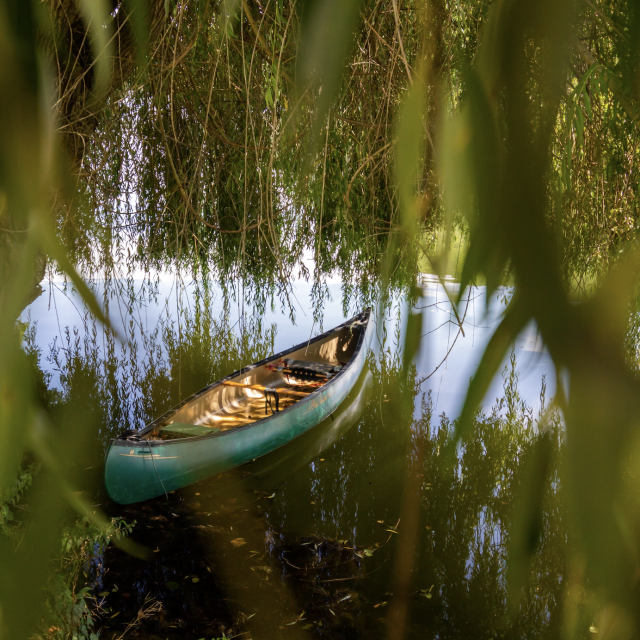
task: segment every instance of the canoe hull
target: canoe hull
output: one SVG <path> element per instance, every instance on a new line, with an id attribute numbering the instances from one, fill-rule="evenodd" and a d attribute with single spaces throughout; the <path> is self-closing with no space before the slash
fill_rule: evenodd
<path id="1" fill-rule="evenodd" d="M 210 436 L 151 444 L 147 441 L 115 440 L 110 447 L 105 464 L 105 487 L 111 499 L 120 504 L 130 504 L 156 497 L 231 469 L 271 452 L 303 434 L 333 413 L 346 397 L 356 382 L 364 366 L 371 332 L 371 324 L 368 323 L 358 349 L 351 363 L 339 376 L 310 396 L 281 412 L 259 422 Z"/>

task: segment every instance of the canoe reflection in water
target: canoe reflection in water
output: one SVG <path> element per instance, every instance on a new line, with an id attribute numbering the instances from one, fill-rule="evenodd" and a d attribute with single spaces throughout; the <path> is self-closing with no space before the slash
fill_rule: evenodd
<path id="1" fill-rule="evenodd" d="M 372 333 L 371 313 L 369 308 L 343 324 L 308 341 L 241 370 L 204 388 L 138 432 L 126 432 L 113 441 L 108 452 L 105 467 L 105 486 L 110 497 L 118 503 L 128 504 L 152 498 L 230 469 L 262 456 L 300 436 L 335 412 L 354 386 L 364 366 Z"/>

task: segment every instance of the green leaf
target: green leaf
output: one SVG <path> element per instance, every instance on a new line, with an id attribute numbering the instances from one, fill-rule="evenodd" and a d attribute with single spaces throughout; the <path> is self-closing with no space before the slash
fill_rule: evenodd
<path id="1" fill-rule="evenodd" d="M 531 561 L 538 545 L 542 531 L 543 501 L 548 482 L 548 477 L 552 448 L 551 435 L 545 434 L 538 438 L 522 464 L 522 480 L 515 501 L 516 507 L 511 528 L 507 577 L 509 588 L 510 606 L 512 613 L 516 613 L 531 573 Z"/>
<path id="2" fill-rule="evenodd" d="M 492 336 L 484 352 L 480 363 L 469 385 L 461 413 L 457 421 L 453 440 L 449 446 L 448 454 L 452 456 L 458 441 L 466 436 L 478 407 L 484 398 L 495 375 L 498 371 L 508 350 L 518 335 L 525 327 L 530 318 L 516 294 L 510 303 L 500 324 Z"/>
<path id="3" fill-rule="evenodd" d="M 576 109 L 575 121 L 578 143 L 581 147 L 584 147 L 584 122 L 582 110 L 579 106 Z"/>
<path id="4" fill-rule="evenodd" d="M 319 134 L 325 122 L 330 107 L 341 80 L 345 61 L 352 45 L 353 35 L 358 19 L 362 0 L 308 0 L 302 6 L 300 47 L 298 57 L 298 89 L 301 94 L 306 91 L 309 82 L 321 90 L 315 101 L 316 111 L 311 133 L 311 144 L 314 152 L 320 140 Z"/>
<path id="5" fill-rule="evenodd" d="M 83 20 L 90 35 L 92 53 L 94 61 L 96 82 L 96 93 L 100 94 L 106 91 L 111 76 L 113 60 L 113 47 L 112 42 L 113 22 L 110 14 L 109 3 L 105 0 L 78 0 L 78 4 Z"/>
<path id="6" fill-rule="evenodd" d="M 139 71 L 142 71 L 146 65 L 148 50 L 149 26 L 149 20 L 147 12 L 147 4 L 145 0 L 126 0 L 125 4 L 129 9 L 129 17 L 135 41 L 136 55 L 138 63 Z"/>
<path id="7" fill-rule="evenodd" d="M 592 110 L 591 101 L 589 95 L 586 90 L 585 92 L 584 90 L 583 97 L 586 112 L 589 119 L 592 117 Z"/>
<path id="8" fill-rule="evenodd" d="M 86 284 L 76 271 L 69 259 L 64 248 L 58 239 L 54 227 L 46 213 L 40 212 L 34 224 L 37 229 L 38 237 L 42 245 L 50 257 L 56 261 L 58 265 L 70 278 L 84 301 L 95 316 L 104 324 L 114 330 L 95 297 Z"/>
<path id="9" fill-rule="evenodd" d="M 395 149 L 395 159 L 399 194 L 402 211 L 402 222 L 407 232 L 414 236 L 417 220 L 417 203 L 415 195 L 418 172 L 424 153 L 424 115 L 426 107 L 425 93 L 422 84 L 416 82 L 407 93 L 400 110 L 397 125 L 397 141 Z"/>

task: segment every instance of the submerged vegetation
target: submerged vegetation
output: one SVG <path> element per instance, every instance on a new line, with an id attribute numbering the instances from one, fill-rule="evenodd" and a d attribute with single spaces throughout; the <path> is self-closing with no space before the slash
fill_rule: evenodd
<path id="1" fill-rule="evenodd" d="M 499 476 L 515 460 L 522 461 L 506 557 L 479 555 L 503 591 L 495 613 L 516 633 L 525 616 L 551 635 L 574 637 L 582 628 L 553 618 L 559 579 L 546 576 L 539 550 L 560 540 L 547 504 L 559 490 L 570 527 L 565 577 L 582 593 L 614 637 L 627 638 L 640 624 L 637 589 L 638 553 L 635 508 L 623 509 L 635 466 L 627 458 L 637 444 L 640 386 L 637 376 L 638 208 L 639 8 L 630 1 L 425 0 L 421 2 L 326 1 L 52 0 L 0 1 L 0 395 L 0 637 L 30 638 L 45 615 L 33 595 L 47 587 L 69 506 L 92 527 L 78 548 L 85 549 L 115 526 L 74 487 L 86 482 L 79 469 L 97 450 L 89 428 L 108 436 L 123 422 L 140 423 L 154 410 L 184 396 L 202 375 L 217 376 L 239 361 L 265 354 L 273 345 L 274 331 L 260 326 L 260 314 L 277 301 L 293 311 L 291 280 L 300 277 L 313 283 L 314 322 L 321 322 L 329 275 L 341 277 L 345 309 L 354 300 L 375 300 L 380 319 L 389 304 L 389 287 L 415 301 L 420 264 L 445 279 L 455 235 L 461 249 L 460 289 L 448 293 L 459 304 L 468 284 L 486 283 L 488 299 L 508 276 L 515 290 L 469 386 L 461 417 L 432 431 L 427 417 L 413 429 L 426 442 L 403 459 L 414 471 L 425 457 L 453 482 L 453 500 L 484 479 L 461 475 L 466 457 L 494 451 L 492 438 L 505 438 L 504 464 L 486 459 L 495 496 L 516 476 Z M 113 332 L 97 360 L 95 336 L 69 336 L 50 356 L 61 370 L 60 385 L 54 389 L 16 322 L 47 270 L 66 273 L 96 319 L 110 327 L 108 286 L 100 305 L 86 279 L 121 279 L 131 289 L 136 269 L 148 273 L 164 269 L 222 283 L 226 306 L 233 295 L 256 310 L 256 319 L 242 312 L 238 339 L 224 316 L 219 322 L 199 306 L 188 322 L 142 338 L 150 356 L 147 370 L 134 370 L 135 350 L 115 356 Z M 542 420 L 545 435 L 527 440 L 523 457 L 508 420 L 528 421 L 512 391 L 502 412 L 479 419 L 477 409 L 517 335 L 534 320 L 557 371 L 557 393 Z M 392 407 L 400 428 L 409 430 L 414 402 L 411 362 L 419 347 L 422 315 L 410 314 Z M 394 566 L 397 589 L 389 610 L 389 638 L 400 638 L 408 628 L 409 580 L 417 530 L 407 525 Z M 418 513 L 418 474 L 407 473 L 403 518 Z M 15 508 L 33 478 L 24 527 L 15 527 Z M 565 425 L 561 472 L 557 476 L 558 415 Z M 532 566 L 546 600 L 526 590 Z M 495 536 L 501 511 L 481 515 Z M 132 378 L 121 376 L 119 356 L 131 363 Z M 577 286 L 587 300 L 578 306 L 570 301 Z M 427 584 L 423 600 L 440 602 Z M 43 466 L 36 477 L 25 459 Z M 193 350 L 182 333 L 198 342 Z"/>

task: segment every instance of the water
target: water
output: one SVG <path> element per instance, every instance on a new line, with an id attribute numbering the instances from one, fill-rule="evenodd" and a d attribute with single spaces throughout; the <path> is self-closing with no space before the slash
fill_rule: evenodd
<path id="1" fill-rule="evenodd" d="M 100 619 L 105 637 L 117 636 L 149 603 L 160 602 L 161 610 L 137 621 L 139 638 L 285 637 L 386 637 L 387 615 L 398 593 L 397 562 L 401 549 L 416 535 L 408 595 L 408 637 L 433 638 L 491 637 L 516 629 L 519 637 L 553 633 L 564 572 L 561 552 L 565 545 L 559 489 L 552 487 L 546 497 L 544 531 L 520 612 L 508 619 L 506 563 L 513 506 L 517 499 L 519 476 L 536 428 L 542 377 L 546 376 L 547 399 L 554 394 L 552 363 L 529 326 L 518 339 L 502 376 L 495 379 L 453 469 L 443 456 L 470 379 L 504 308 L 505 289 L 487 304 L 482 287 L 464 295 L 462 333 L 441 286 L 425 276 L 422 297 L 413 307 L 423 313 L 423 338 L 407 385 L 401 376 L 401 348 L 408 309 L 403 299 L 394 299 L 379 319 L 367 365 L 353 391 L 334 416 L 295 441 L 253 463 L 164 497 L 124 508 L 109 502 L 100 490 L 100 461 L 111 437 L 129 427 L 139 427 L 197 389 L 247 363 L 289 347 L 335 325 L 359 310 L 354 303 L 344 305 L 341 283 L 330 284 L 320 324 L 313 319 L 310 285 L 293 283 L 297 322 L 292 322 L 287 309 L 267 309 L 258 319 L 249 305 L 225 302 L 222 290 L 165 276 L 151 296 L 141 282 L 132 282 L 110 298 L 110 316 L 124 343 L 116 340 L 86 319 L 77 296 L 54 284 L 24 312 L 36 328 L 30 344 L 41 351 L 40 367 L 49 377 L 49 401 L 62 412 L 83 403 L 92 417 L 82 438 L 91 453 L 77 460 L 78 473 L 90 495 L 110 513 L 136 521 L 133 538 L 150 549 L 149 560 L 137 560 L 111 546 L 89 577 L 104 612 Z"/>

